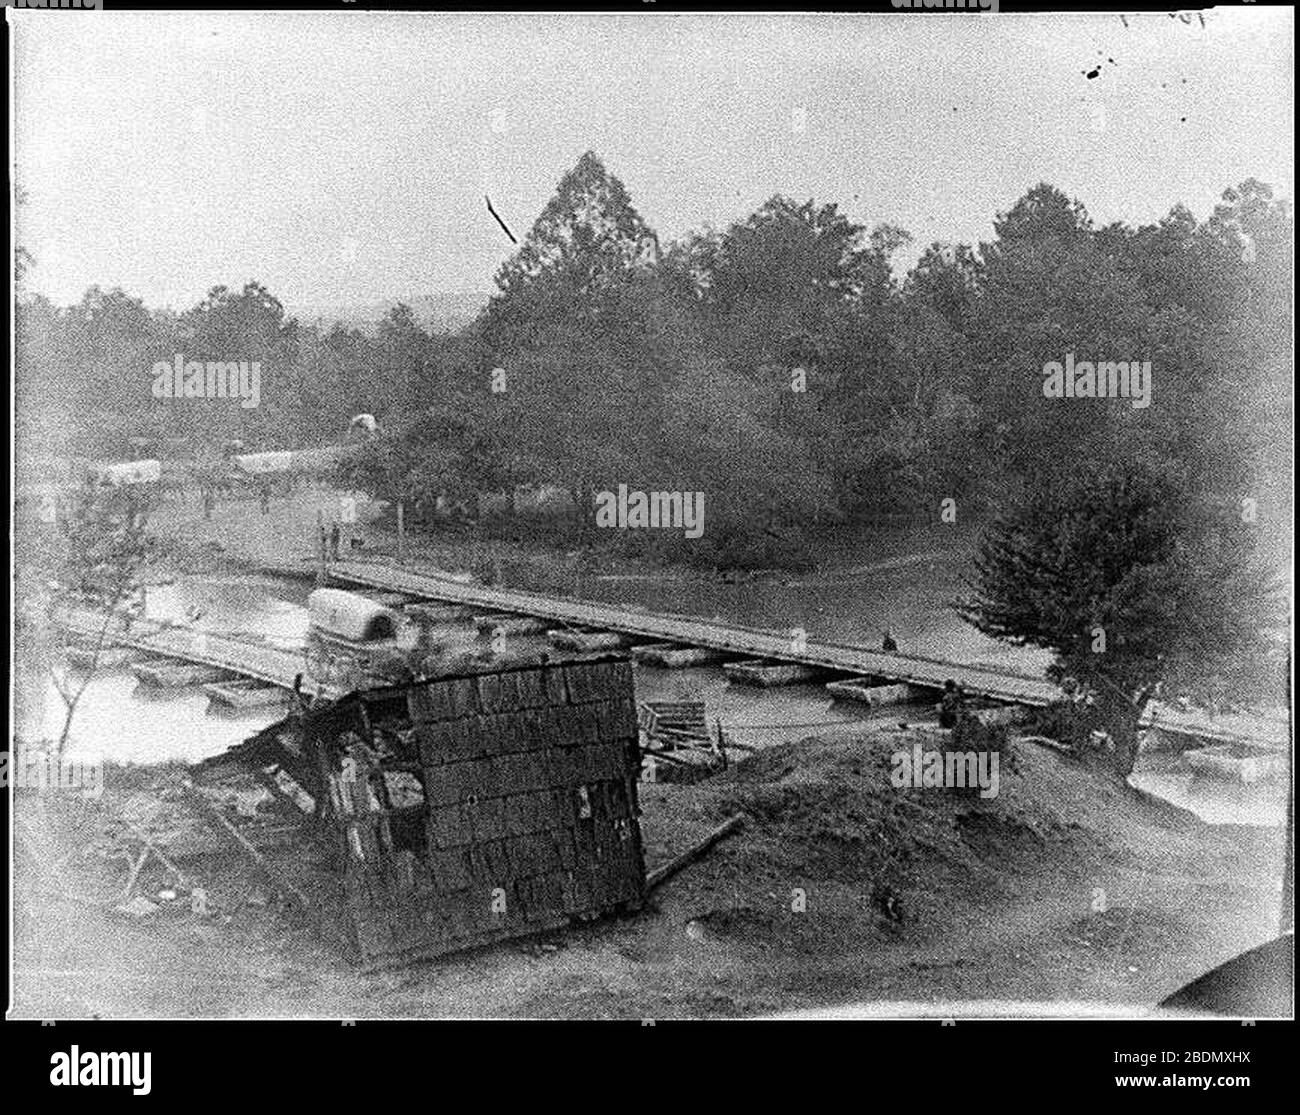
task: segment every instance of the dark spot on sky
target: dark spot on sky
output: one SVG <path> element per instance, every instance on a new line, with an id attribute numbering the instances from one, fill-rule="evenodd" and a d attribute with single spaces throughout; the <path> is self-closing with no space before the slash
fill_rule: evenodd
<path id="1" fill-rule="evenodd" d="M 1184 117 L 1180 117 L 1180 122 L 1185 123 L 1186 123 L 1187 119 L 1187 117 L 1183 116 Z"/>
<path id="2" fill-rule="evenodd" d="M 1090 80 L 1097 78 L 1100 73 L 1100 68 L 1099 66 L 1089 71 L 1085 71 L 1085 76 Z"/>
<path id="3" fill-rule="evenodd" d="M 496 212 L 489 198 L 485 194 L 485 201 L 489 212 L 495 219 L 498 224 L 513 244 L 517 244 L 518 242 L 510 230 L 502 219 Z"/>

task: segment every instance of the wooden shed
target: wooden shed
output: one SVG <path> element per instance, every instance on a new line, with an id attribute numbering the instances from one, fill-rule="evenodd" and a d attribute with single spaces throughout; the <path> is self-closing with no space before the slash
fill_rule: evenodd
<path id="1" fill-rule="evenodd" d="M 341 871 L 346 941 L 366 966 L 384 966 L 565 926 L 571 920 L 638 908 L 645 898 L 645 871 L 639 823 L 637 722 L 630 663 L 618 656 L 446 677 L 356 693 L 275 724 L 229 753 L 250 766 L 277 766 L 316 799 L 320 822 L 335 844 Z"/>

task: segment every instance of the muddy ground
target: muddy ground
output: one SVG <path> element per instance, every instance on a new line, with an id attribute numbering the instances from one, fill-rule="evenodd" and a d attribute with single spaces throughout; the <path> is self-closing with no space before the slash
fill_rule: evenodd
<path id="1" fill-rule="evenodd" d="M 745 828 L 663 885 L 640 913 L 378 974 L 361 974 L 258 884 L 239 857 L 208 853 L 181 864 L 212 891 L 212 910 L 198 917 L 182 897 L 138 919 L 84 901 L 120 889 L 127 869 L 77 857 L 77 832 L 59 824 L 62 891 L 37 861 L 17 873 L 13 1016 L 27 1018 L 124 1017 L 465 1017 L 670 1019 L 755 1016 L 876 1001 L 1017 1000 L 1122 1003 L 1139 1013 L 1190 979 L 1276 933 L 1284 835 L 1279 829 L 1206 826 L 1184 811 L 1141 795 L 1056 753 L 1023 741 L 1002 768 L 999 795 L 986 801 L 938 789 L 895 789 L 888 756 L 918 740 L 934 747 L 933 730 L 893 728 L 779 745 L 697 786 L 642 784 L 642 824 L 649 868 L 663 862 L 735 811 L 745 814 Z M 153 865 L 142 874 L 142 890 L 152 894 L 169 880 Z M 285 853 L 301 867 L 304 846 Z"/>

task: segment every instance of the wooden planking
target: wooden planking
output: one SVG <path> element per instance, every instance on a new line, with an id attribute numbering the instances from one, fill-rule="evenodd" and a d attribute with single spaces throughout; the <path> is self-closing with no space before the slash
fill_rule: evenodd
<path id="1" fill-rule="evenodd" d="M 656 614 L 610 604 L 547 596 L 543 594 L 468 584 L 381 563 L 342 562 L 331 564 L 331 575 L 344 583 L 391 587 L 427 598 L 474 606 L 481 609 L 531 615 L 574 626 L 617 631 L 659 642 L 824 667 L 854 675 L 868 675 L 935 689 L 951 678 L 970 695 L 1041 706 L 1059 697 L 1059 688 L 1049 681 L 1017 673 L 898 653 L 886 653 L 863 645 L 810 640 L 793 643 L 788 634 L 670 614 Z"/>
<path id="2" fill-rule="evenodd" d="M 355 946 L 366 967 L 381 967 L 562 926 L 572 917 L 600 915 L 644 900 L 645 876 L 636 806 L 636 721 L 630 662 L 605 658 L 422 681 L 401 689 L 418 753 L 425 802 L 417 810 L 425 825 L 423 851 L 417 854 L 390 844 L 397 811 L 379 810 L 363 770 L 349 785 L 334 775 L 335 820 L 345 864 L 347 903 Z M 336 716 L 313 720 L 312 734 L 332 737 L 358 724 L 389 722 L 402 710 L 391 689 L 381 695 L 359 695 L 339 704 Z M 346 713 L 350 703 L 366 713 Z"/>

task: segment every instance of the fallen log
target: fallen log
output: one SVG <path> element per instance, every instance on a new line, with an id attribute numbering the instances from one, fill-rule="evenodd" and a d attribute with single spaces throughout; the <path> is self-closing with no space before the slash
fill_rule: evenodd
<path id="1" fill-rule="evenodd" d="M 1014 742 L 1024 742 L 1035 743 L 1047 747 L 1065 755 L 1074 756 L 1078 754 L 1077 749 L 1070 745 L 1050 737 L 1034 734 L 1014 736 Z"/>
<path id="2" fill-rule="evenodd" d="M 652 890 L 699 857 L 712 846 L 739 829 L 743 821 L 742 814 L 736 814 L 684 852 L 648 874 L 646 882 L 647 891 Z"/>

